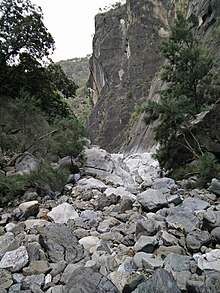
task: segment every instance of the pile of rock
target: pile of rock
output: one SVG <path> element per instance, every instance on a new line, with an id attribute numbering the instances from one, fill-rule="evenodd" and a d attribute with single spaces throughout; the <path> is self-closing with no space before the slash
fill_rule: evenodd
<path id="1" fill-rule="evenodd" d="M 26 193 L 19 202 L 14 201 L 11 206 L 1 210 L 0 231 L 0 292 L 47 292 L 52 293 L 87 292 L 91 293 L 104 292 L 133 292 L 137 293 L 144 292 L 204 292 L 209 293 L 220 292 L 220 199 L 213 193 L 206 190 L 187 190 L 169 178 L 159 178 L 158 164 L 148 153 L 131 155 L 125 158 L 121 155 L 111 155 L 97 147 L 86 151 L 85 173 L 76 183 L 65 186 L 66 194 L 60 195 L 55 199 L 48 196 L 41 198 L 33 190 Z"/>

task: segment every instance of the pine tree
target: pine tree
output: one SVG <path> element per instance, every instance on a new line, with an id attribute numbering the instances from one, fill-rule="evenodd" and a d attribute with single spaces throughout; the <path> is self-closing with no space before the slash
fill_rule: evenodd
<path id="1" fill-rule="evenodd" d="M 208 52 L 204 49 L 190 29 L 187 21 L 179 11 L 175 20 L 171 28 L 170 38 L 161 45 L 161 53 L 166 59 L 166 63 L 162 68 L 160 74 L 161 78 L 166 85 L 166 89 L 160 92 L 161 99 L 159 103 L 151 102 L 147 103 L 145 110 L 147 115 L 146 118 L 147 123 L 159 117 L 159 123 L 155 131 L 155 139 L 159 142 L 160 146 L 156 156 L 162 168 L 169 170 L 174 169 L 189 160 L 197 157 L 203 153 L 191 130 L 190 123 L 195 117 L 199 113 L 206 107 L 210 105 L 217 100 L 216 92 L 212 90 L 212 84 L 214 79 L 212 71 L 213 65 L 213 61 Z M 191 135 L 195 142 L 193 145 L 187 140 L 187 135 Z M 182 140 L 178 139 L 182 136 Z"/>

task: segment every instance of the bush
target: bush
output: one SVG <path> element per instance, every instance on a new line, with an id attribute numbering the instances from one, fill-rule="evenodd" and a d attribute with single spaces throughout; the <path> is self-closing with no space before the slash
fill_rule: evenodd
<path id="1" fill-rule="evenodd" d="M 43 195 L 45 195 L 50 189 L 54 192 L 57 191 L 61 192 L 68 178 L 69 172 L 67 169 L 63 168 L 54 168 L 49 164 L 46 162 L 41 162 L 36 170 L 33 171 L 28 174 L 25 179 L 26 188 L 33 187 L 37 190 L 38 194 Z"/>
<path id="2" fill-rule="evenodd" d="M 195 174 L 197 179 L 196 179 L 195 183 L 191 184 L 192 189 L 193 188 L 207 188 L 212 179 L 213 178 L 218 177 L 218 176 L 220 172 L 220 165 L 216 159 L 212 154 L 208 153 L 205 154 L 199 157 L 199 159 L 190 164 L 186 165 L 183 167 L 177 169 L 170 174 L 173 179 L 176 180 L 180 180 L 184 178 L 187 178 Z"/>
<path id="3" fill-rule="evenodd" d="M 34 188 L 39 195 L 43 196 L 51 192 L 57 191 L 61 192 L 67 180 L 70 173 L 67 169 L 63 168 L 58 169 L 52 168 L 52 166 L 46 162 L 41 162 L 36 170 L 32 171 L 28 174 L 24 175 L 19 175 L 7 176 L 0 172 L 0 203 L 3 204 L 11 200 L 15 197 L 23 195 L 25 191 L 29 188 Z"/>

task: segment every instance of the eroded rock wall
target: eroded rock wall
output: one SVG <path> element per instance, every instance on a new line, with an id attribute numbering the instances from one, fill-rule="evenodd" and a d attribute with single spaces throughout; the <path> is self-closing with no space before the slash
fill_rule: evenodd
<path id="1" fill-rule="evenodd" d="M 141 99 L 150 88 L 150 84 L 158 68 L 163 62 L 159 52 L 159 46 L 162 40 L 168 36 L 168 24 L 173 12 L 173 0 L 162 0 L 158 1 L 150 0 L 128 0 L 127 3 L 120 8 L 108 11 L 107 13 L 97 15 L 95 21 L 96 29 L 93 41 L 93 52 L 90 62 L 90 69 L 91 73 L 88 83 L 91 95 L 91 100 L 94 106 L 93 110 L 88 123 L 91 133 L 91 139 L 94 144 L 97 144 L 109 151 L 118 151 L 126 138 L 123 134 L 126 128 L 131 115 L 134 110 L 135 105 L 139 104 Z"/>
<path id="2" fill-rule="evenodd" d="M 94 107 L 88 123 L 91 131 L 91 139 L 93 143 L 99 145 L 109 151 L 120 151 L 126 153 L 134 151 L 142 152 L 150 149 L 156 145 L 153 131 L 154 125 L 146 126 L 144 122 L 144 114 L 137 116 L 133 125 L 128 124 L 131 115 L 134 111 L 135 106 L 140 104 L 142 98 L 154 100 L 158 100 L 160 91 L 163 85 L 156 73 L 164 61 L 160 55 L 159 48 L 161 41 L 168 37 L 169 27 L 175 14 L 175 4 L 179 1 L 165 0 L 127 0 L 127 3 L 120 8 L 96 16 L 96 31 L 93 46 L 93 54 L 90 60 L 90 67 L 91 73 L 88 85 L 91 90 L 91 99 Z M 184 2 L 187 7 L 186 16 L 194 32 L 215 58 L 215 69 L 218 73 L 220 66 L 220 20 L 220 0 L 190 0 Z M 212 131 L 207 131 L 205 141 L 213 145 L 211 135 Z M 205 124 L 207 129 L 214 126 Z"/>
<path id="3" fill-rule="evenodd" d="M 220 52 L 219 48 L 220 44 L 220 24 L 219 20 L 220 12 L 220 4 L 219 0 L 190 0 L 188 4 L 186 16 L 190 24 L 191 28 L 198 38 L 209 51 L 212 56 L 213 56 L 215 65 L 213 69 L 216 74 L 220 69 Z M 200 145 L 203 149 L 213 153 L 219 157 L 220 157 L 220 146 L 219 139 L 220 135 L 219 120 L 220 112 L 219 103 L 208 112 L 201 113 L 200 117 L 194 126 L 193 132 Z M 150 149 L 156 146 L 156 142 L 154 140 L 154 133 L 153 129 L 157 123 L 155 121 L 154 125 L 146 126 L 144 122 L 144 115 L 142 112 L 124 137 L 124 143 L 121 148 L 121 151 L 127 153 L 135 151 L 142 152 Z M 158 101 L 159 99 L 159 93 L 164 85 L 158 77 L 155 77 L 152 81 L 148 97 L 148 99 Z M 188 139 L 193 146 L 195 141 L 191 141 L 192 137 L 188 137 Z"/>

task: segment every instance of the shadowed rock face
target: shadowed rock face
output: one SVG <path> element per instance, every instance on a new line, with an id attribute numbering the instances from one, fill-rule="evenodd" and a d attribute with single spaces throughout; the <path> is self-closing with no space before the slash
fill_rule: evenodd
<path id="1" fill-rule="evenodd" d="M 124 140 L 122 133 L 125 129 L 135 106 L 140 103 L 140 99 L 146 94 L 157 69 L 162 63 L 162 59 L 159 53 L 159 45 L 162 39 L 168 36 L 168 20 L 172 13 L 173 9 L 173 5 L 171 0 L 164 0 L 158 1 L 150 0 L 128 0 L 126 4 L 121 7 L 96 16 L 96 29 L 93 41 L 93 54 L 90 60 L 90 70 L 91 72 L 88 84 L 91 94 L 91 98 L 94 108 L 88 122 L 91 133 L 91 138 L 92 142 L 99 145 L 109 151 L 118 151 Z"/>
<path id="2" fill-rule="evenodd" d="M 143 96 L 147 99 L 159 101 L 159 93 L 163 86 L 162 81 L 154 74 L 163 62 L 159 53 L 159 43 L 168 36 L 168 29 L 172 19 L 174 8 L 171 0 L 162 0 L 158 1 L 152 0 L 127 0 L 127 3 L 120 8 L 96 16 L 96 31 L 93 42 L 93 54 L 90 60 L 90 67 L 91 73 L 88 85 L 91 89 L 91 100 L 94 106 L 93 111 L 89 119 L 89 127 L 91 131 L 91 138 L 92 142 L 99 145 L 109 151 L 122 151 L 126 153 L 148 150 L 155 146 L 153 125 L 146 127 L 143 113 L 135 118 L 135 123 L 127 129 L 129 119 L 136 105 L 140 103 Z M 186 16 L 193 30 L 200 40 L 209 48 L 215 59 L 216 70 L 220 69 L 220 53 L 219 49 L 220 40 L 217 36 L 213 37 L 213 32 L 219 29 L 220 4 L 219 0 L 190 0 Z M 204 116 L 204 120 L 195 125 L 195 132 L 201 144 L 216 154 L 220 154 L 219 140 L 213 139 L 213 132 L 215 137 L 219 137 L 218 123 L 219 109 L 217 105 L 209 114 Z"/>

